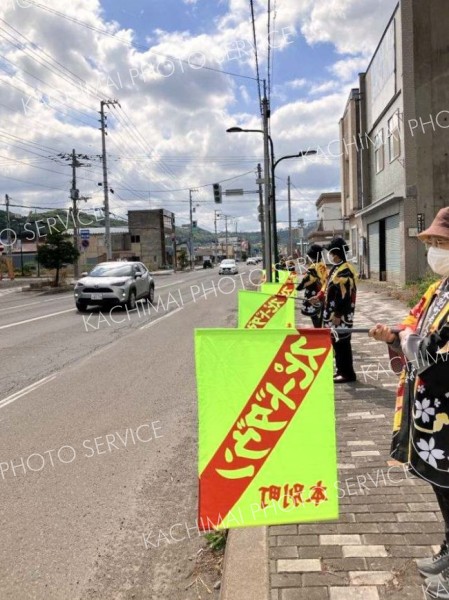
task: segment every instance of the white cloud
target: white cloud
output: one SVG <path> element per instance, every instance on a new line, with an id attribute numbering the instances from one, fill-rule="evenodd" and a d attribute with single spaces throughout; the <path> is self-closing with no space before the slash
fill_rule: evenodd
<path id="1" fill-rule="evenodd" d="M 187 31 L 165 31 L 156 28 L 148 32 L 149 51 L 131 47 L 135 32 L 106 21 L 99 0 L 75 0 L 62 6 L 57 0 L 46 0 L 46 5 L 116 36 L 107 37 L 36 7 L 21 8 L 12 0 L 0 6 L 0 16 L 35 43 L 44 48 L 48 56 L 28 43 L 18 48 L 0 37 L 0 52 L 15 65 L 16 73 L 0 71 L 0 155 L 28 163 L 23 164 L 0 158 L 2 187 L 21 204 L 44 206 L 68 206 L 71 169 L 43 157 L 75 149 L 93 156 L 101 153 L 98 115 L 100 98 L 119 98 L 125 113 L 112 107 L 108 111 L 109 130 L 108 143 L 110 183 L 117 193 L 111 199 L 113 211 L 125 214 L 128 208 L 149 207 L 148 191 L 187 188 L 230 178 L 249 170 L 252 174 L 224 185 L 254 189 L 256 164 L 262 161 L 262 136 L 255 134 L 226 134 L 225 129 L 236 124 L 260 130 L 257 100 L 254 100 L 254 83 L 196 66 L 204 64 L 234 72 L 254 75 L 254 57 L 248 0 L 228 0 L 226 14 L 212 22 L 208 33 L 191 34 Z M 274 88 L 279 107 L 273 110 L 271 128 L 278 156 L 309 148 L 325 147 L 338 136 L 338 122 L 349 92 L 348 83 L 376 44 L 394 4 L 392 0 L 319 0 L 285 0 L 277 5 L 275 73 L 281 73 L 283 48 L 297 43 L 301 30 L 310 44 L 332 42 L 338 51 L 355 55 L 336 62 L 330 69 L 336 79 L 310 81 L 301 76 L 301 68 L 285 75 L 287 82 Z M 312 206 L 319 193 L 339 185 L 339 161 L 321 156 L 315 161 L 285 161 L 278 169 L 280 178 L 290 173 L 301 189 L 301 198 Z M 97 158 L 91 160 L 92 167 L 78 170 L 81 194 L 91 196 L 89 206 L 101 206 L 101 168 Z M 151 194 L 151 207 L 164 205 L 176 211 L 179 224 L 188 220 L 188 191 Z M 225 201 L 224 210 L 242 217 L 238 228 L 257 229 L 257 198 L 246 197 L 244 202 Z M 256 24 L 261 70 L 266 66 L 266 0 L 255 0 Z M 212 227 L 214 206 L 210 187 L 204 189 L 197 196 L 201 204 L 197 214 L 199 225 Z M 100 92 L 95 96 L 66 81 L 72 76 L 52 62 L 52 71 L 45 67 L 51 56 Z M 305 99 L 291 101 L 292 90 L 313 94 Z M 278 196 L 285 199 L 285 185 L 279 185 Z M 60 172 L 51 174 L 34 167 L 43 167 Z M 285 204 L 280 203 L 280 218 L 285 217 Z M 183 0 L 199 9 L 201 2 Z M 18 138 L 3 136 L 5 130 Z M 128 125 L 127 116 L 131 118 L 135 127 Z M 40 65 L 32 51 L 40 55 Z"/>
<path id="2" fill-rule="evenodd" d="M 289 81 L 287 81 L 285 85 L 293 89 L 298 89 L 306 87 L 309 83 L 307 79 L 303 78 L 299 78 Z"/>
<path id="3" fill-rule="evenodd" d="M 398 1 L 395 0 L 338 0 L 322 0 L 314 2 L 304 20 L 301 30 L 309 43 L 329 42 L 335 45 L 338 52 L 353 54 L 369 54 L 374 50 Z"/>
<path id="4" fill-rule="evenodd" d="M 330 71 L 342 81 L 345 82 L 355 82 L 357 77 L 358 73 L 364 72 L 367 68 L 369 63 L 369 58 L 363 56 L 361 57 L 354 57 L 345 59 L 338 61 L 330 67 Z"/>

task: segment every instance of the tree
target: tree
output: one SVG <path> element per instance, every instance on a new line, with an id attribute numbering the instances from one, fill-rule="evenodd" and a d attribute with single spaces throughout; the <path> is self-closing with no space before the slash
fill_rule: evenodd
<path id="1" fill-rule="evenodd" d="M 69 236 L 61 231 L 53 229 L 53 231 L 47 235 L 45 243 L 38 247 L 37 251 L 39 263 L 47 269 L 56 269 L 54 286 L 57 288 L 59 284 L 59 275 L 61 267 L 67 264 L 72 264 L 76 261 L 80 254 L 71 241 Z"/>
<path id="2" fill-rule="evenodd" d="M 187 255 L 187 252 L 185 248 L 182 248 L 179 253 L 179 263 L 181 270 L 184 270 L 187 266 L 189 263 Z"/>

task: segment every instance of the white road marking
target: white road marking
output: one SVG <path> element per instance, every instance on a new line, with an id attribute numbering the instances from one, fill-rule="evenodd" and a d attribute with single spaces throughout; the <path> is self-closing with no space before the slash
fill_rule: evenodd
<path id="1" fill-rule="evenodd" d="M 6 295 L 8 295 L 15 292 L 19 292 L 23 289 L 20 287 L 14 287 L 16 288 L 5 289 L 7 290 L 0 291 L 0 297 L 2 297 Z"/>
<path id="2" fill-rule="evenodd" d="M 20 305 L 17 305 L 5 308 L 0 309 L 0 312 L 11 310 L 18 308 L 26 307 L 34 305 L 39 305 L 44 303 L 53 302 L 63 299 L 69 298 L 73 298 L 73 297 L 72 293 L 68 295 L 63 295 L 56 298 L 49 299 L 36 302 L 33 302 Z"/>
<path id="3" fill-rule="evenodd" d="M 0 330 L 9 328 L 35 321 L 40 320 L 67 313 L 72 312 L 76 312 L 74 308 L 54 313 L 33 318 L 18 322 L 9 324 L 7 325 L 0 326 Z"/>
<path id="4" fill-rule="evenodd" d="M 43 385 L 56 378 L 58 376 L 55 374 L 46 377 L 28 386 L 6 398 L 0 401 L 0 409 L 7 405 L 11 403 L 33 391 L 37 389 Z"/>
<path id="5" fill-rule="evenodd" d="M 161 286 L 155 286 L 155 291 L 168 287 L 171 287 L 181 283 L 183 283 L 186 281 L 184 280 L 180 280 L 175 282 Z"/>
<path id="6" fill-rule="evenodd" d="M 180 307 L 163 316 L 139 328 L 141 330 L 147 329 L 148 328 L 169 317 L 182 310 L 183 310 L 184 307 Z"/>

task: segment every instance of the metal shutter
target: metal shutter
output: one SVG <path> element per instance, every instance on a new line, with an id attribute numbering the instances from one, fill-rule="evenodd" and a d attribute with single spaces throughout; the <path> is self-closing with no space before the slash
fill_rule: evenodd
<path id="1" fill-rule="evenodd" d="M 368 225 L 368 241 L 369 263 L 369 272 L 370 278 L 376 279 L 380 279 L 380 267 L 379 226 L 379 222 L 375 222 L 375 223 Z"/>
<path id="2" fill-rule="evenodd" d="M 386 255 L 386 261 L 387 281 L 399 283 L 400 282 L 401 262 L 401 255 L 400 232 L 399 228 L 400 222 L 400 217 L 397 213 L 396 215 L 389 217 L 385 220 Z"/>

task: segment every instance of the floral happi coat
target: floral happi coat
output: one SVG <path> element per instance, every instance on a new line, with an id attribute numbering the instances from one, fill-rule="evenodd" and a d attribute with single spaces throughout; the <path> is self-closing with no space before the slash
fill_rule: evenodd
<path id="1" fill-rule="evenodd" d="M 416 306 L 402 323 L 401 328 L 410 328 L 414 331 L 402 344 L 397 342 L 390 346 L 390 355 L 397 358 L 401 357 L 404 365 L 400 378 L 397 395 L 391 452 L 391 456 L 400 462 L 407 463 L 414 474 L 436 486 L 449 488 L 449 288 L 449 277 L 431 286 Z"/>
<path id="2" fill-rule="evenodd" d="M 353 266 L 347 262 L 343 262 L 342 264 L 333 266 L 330 271 L 324 292 L 323 323 L 323 327 L 332 327 L 332 317 L 341 318 L 341 323 L 338 328 L 352 328 L 353 324 L 355 310 L 357 289 L 356 284 L 357 275 Z"/>
<path id="3" fill-rule="evenodd" d="M 325 264 L 322 261 L 310 264 L 304 276 L 296 289 L 299 291 L 304 290 L 304 298 L 301 313 L 304 315 L 312 317 L 320 313 L 322 306 L 314 306 L 310 304 L 310 298 L 318 295 L 325 286 L 327 277 L 327 269 Z"/>

